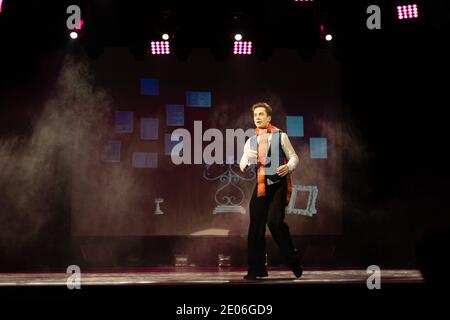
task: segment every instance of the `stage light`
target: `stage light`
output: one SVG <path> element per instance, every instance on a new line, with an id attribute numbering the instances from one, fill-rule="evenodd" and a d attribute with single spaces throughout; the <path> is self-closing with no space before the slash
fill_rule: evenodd
<path id="1" fill-rule="evenodd" d="M 170 46 L 169 41 L 152 41 L 151 40 L 150 45 L 149 53 L 153 55 L 166 55 L 170 54 Z"/>
<path id="2" fill-rule="evenodd" d="M 250 41 L 235 41 L 234 44 L 234 49 L 233 53 L 237 55 L 246 55 L 244 54 L 250 55 L 252 52 L 252 42 Z"/>
<path id="3" fill-rule="evenodd" d="M 228 267 L 232 266 L 231 265 L 231 256 L 223 254 L 219 254 L 218 257 L 218 264 L 219 268 Z"/>
<path id="4" fill-rule="evenodd" d="M 296 2 L 304 2 L 302 3 L 308 2 L 312 2 L 315 0 L 293 0 Z"/>
<path id="5" fill-rule="evenodd" d="M 71 30 L 74 30 L 69 33 L 70 38 L 75 39 L 77 39 L 82 28 L 84 24 L 84 20 L 80 19 L 80 24 L 79 28 L 75 28 Z"/>
<path id="6" fill-rule="evenodd" d="M 163 34 L 162 35 L 162 39 L 167 41 L 168 39 L 169 41 L 169 34 L 165 33 Z"/>
<path id="7" fill-rule="evenodd" d="M 0 14 L 2 11 L 3 0 L 0 0 Z"/>
<path id="8" fill-rule="evenodd" d="M 321 39 L 327 42 L 328 42 L 332 41 L 333 37 L 333 29 L 326 23 L 321 23 L 320 26 L 320 35 Z"/>
<path id="9" fill-rule="evenodd" d="M 418 18 L 418 8 L 416 4 L 412 4 L 410 5 L 405 5 L 397 6 L 397 9 L 398 19 L 402 20 L 407 19 L 411 19 Z"/>
<path id="10" fill-rule="evenodd" d="M 250 28 L 250 19 L 243 12 L 237 11 L 231 13 L 228 29 L 230 33 L 230 39 L 233 35 L 234 42 L 234 46 L 233 53 L 237 55 L 248 55 L 252 53 L 252 41 L 243 41 L 244 37 L 244 33 L 247 38 Z"/>
<path id="11" fill-rule="evenodd" d="M 82 29 L 84 24 L 84 20 L 82 19 L 80 19 L 80 28 L 75 30 L 80 31 L 82 30 L 80 29 Z"/>
<path id="12" fill-rule="evenodd" d="M 189 260 L 189 256 L 186 254 L 175 254 L 175 266 L 178 267 L 187 267 L 188 265 Z"/>

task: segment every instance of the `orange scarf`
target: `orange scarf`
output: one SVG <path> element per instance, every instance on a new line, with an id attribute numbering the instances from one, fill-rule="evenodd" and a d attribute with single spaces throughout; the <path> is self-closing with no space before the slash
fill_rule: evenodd
<path id="1" fill-rule="evenodd" d="M 281 130 L 270 123 L 266 129 L 262 129 L 256 128 L 256 135 L 261 137 L 258 143 L 257 162 L 257 197 L 264 196 L 266 195 L 265 186 L 265 170 L 267 154 L 268 138 L 268 134 L 272 132 L 279 131 L 281 135 Z M 291 174 L 287 173 L 287 179 L 288 187 L 286 201 L 286 206 L 288 205 L 290 200 L 292 191 Z M 284 165 L 287 161 L 285 158 Z M 280 142 L 280 149 L 281 147 L 281 140 Z"/>

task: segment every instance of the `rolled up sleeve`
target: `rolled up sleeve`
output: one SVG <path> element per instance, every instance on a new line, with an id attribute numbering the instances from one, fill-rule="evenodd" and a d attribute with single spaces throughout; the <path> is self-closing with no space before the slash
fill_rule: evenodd
<path id="1" fill-rule="evenodd" d="M 299 163 L 299 158 L 296 153 L 290 142 L 290 141 L 286 133 L 282 132 L 284 133 L 281 133 L 281 140 L 282 148 L 288 160 L 287 164 L 289 168 L 290 173 L 291 172 L 295 170 Z"/>
<path id="2" fill-rule="evenodd" d="M 245 144 L 244 146 L 243 155 L 240 161 L 239 167 L 240 165 L 240 170 L 244 172 L 248 169 L 249 165 L 249 159 L 250 143 L 250 139 L 248 139 Z"/>

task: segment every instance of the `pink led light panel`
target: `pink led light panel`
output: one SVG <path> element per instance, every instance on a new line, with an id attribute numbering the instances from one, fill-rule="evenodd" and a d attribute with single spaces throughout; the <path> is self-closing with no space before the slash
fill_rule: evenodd
<path id="1" fill-rule="evenodd" d="M 234 49 L 233 53 L 237 55 L 246 55 L 244 54 L 250 55 L 252 52 L 252 42 L 250 41 L 235 41 L 234 44 Z"/>
<path id="2" fill-rule="evenodd" d="M 409 19 L 418 18 L 418 9 L 416 4 L 411 4 L 413 5 L 407 5 L 397 6 L 397 9 L 398 19 L 402 20 L 405 19 Z"/>
<path id="3" fill-rule="evenodd" d="M 170 52 L 169 41 L 151 41 L 150 46 L 150 53 L 153 55 L 157 55 L 170 54 Z"/>

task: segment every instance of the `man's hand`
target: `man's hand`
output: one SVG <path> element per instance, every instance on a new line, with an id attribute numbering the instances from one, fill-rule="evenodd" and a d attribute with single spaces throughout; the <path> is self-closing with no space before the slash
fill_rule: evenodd
<path id="1" fill-rule="evenodd" d="M 286 164 L 284 165 L 283 165 L 277 168 L 277 174 L 282 177 L 283 177 L 289 173 L 289 168 Z"/>
<path id="2" fill-rule="evenodd" d="M 249 163 L 250 164 L 257 164 L 257 150 L 254 150 L 250 149 L 248 157 Z"/>

